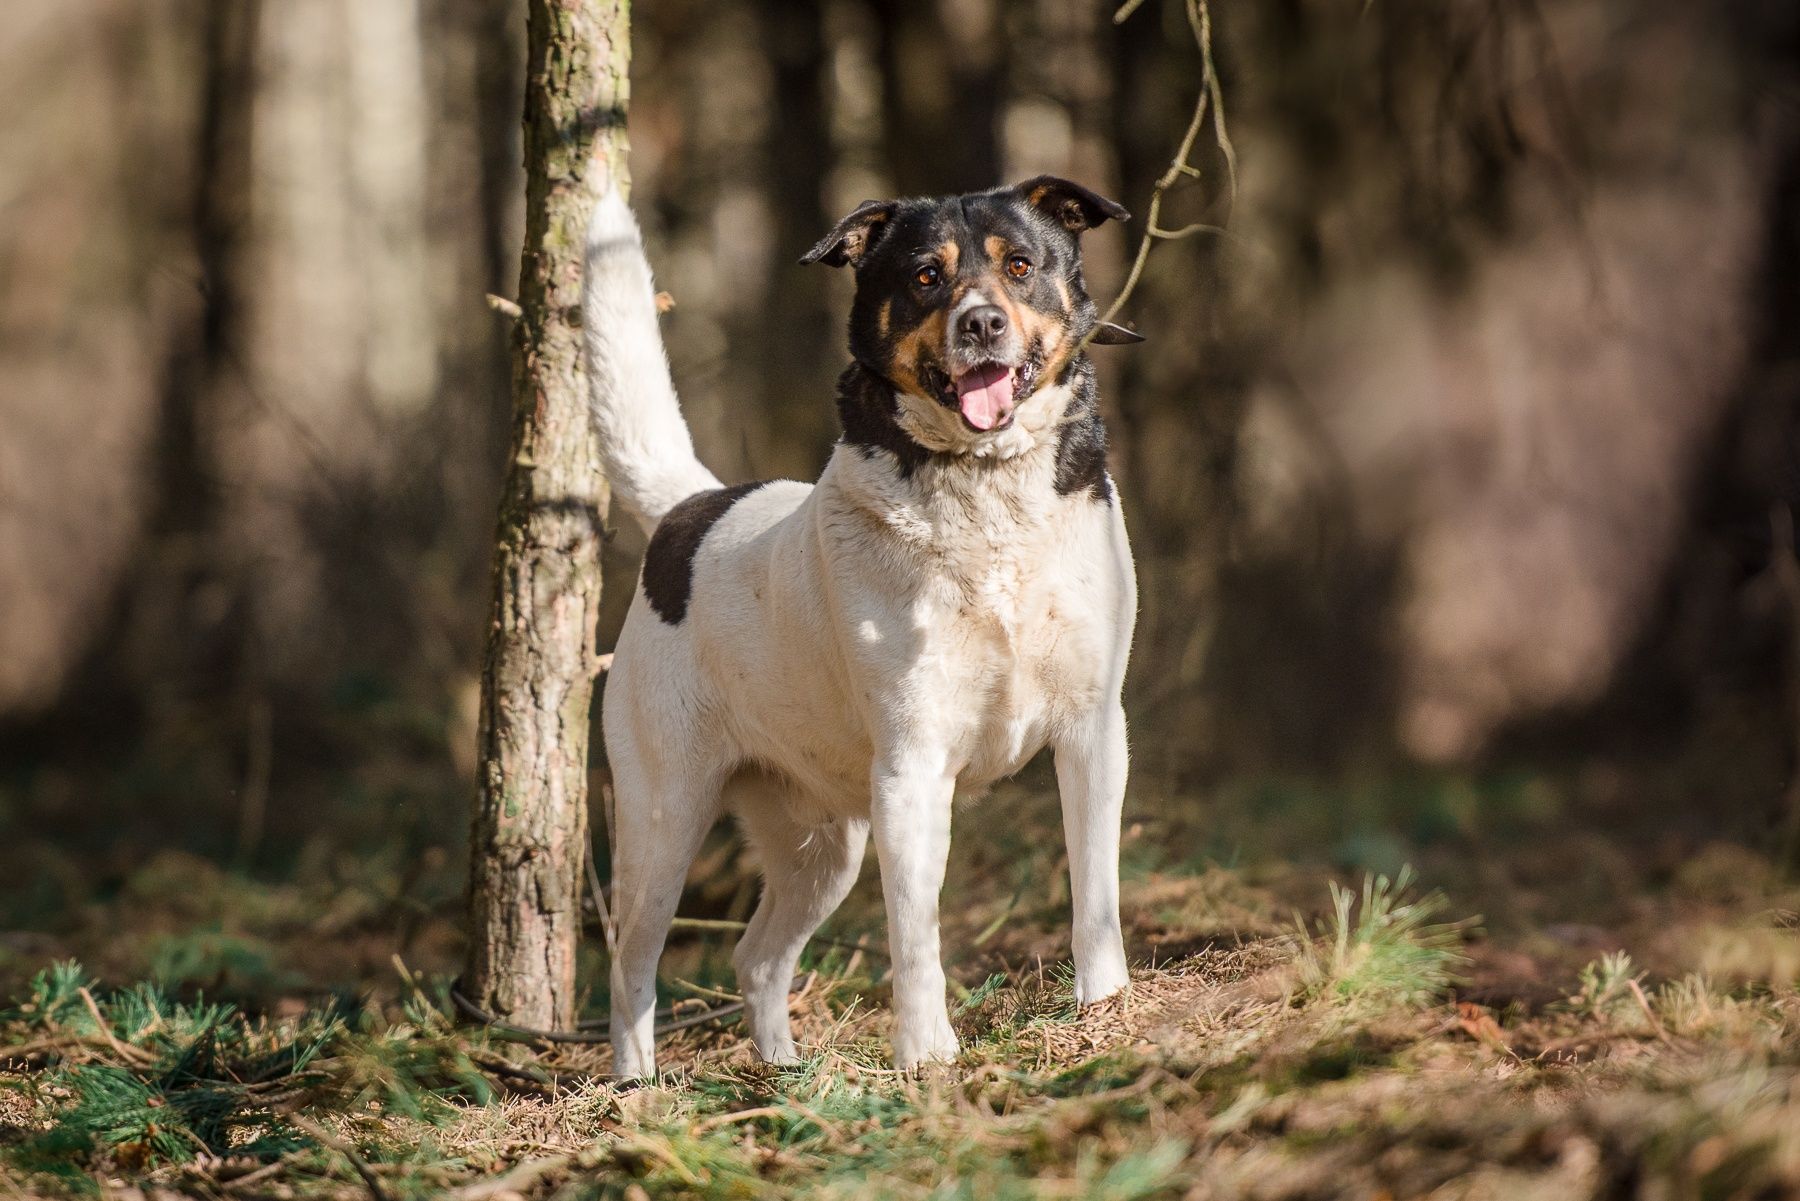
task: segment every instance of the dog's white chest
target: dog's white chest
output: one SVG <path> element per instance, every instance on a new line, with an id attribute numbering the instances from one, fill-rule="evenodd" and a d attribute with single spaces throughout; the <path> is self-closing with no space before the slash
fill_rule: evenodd
<path id="1" fill-rule="evenodd" d="M 980 786 L 1014 772 L 1049 739 L 1058 705 L 1055 694 L 1041 685 L 1047 673 L 1043 641 L 1024 636 L 1017 622 L 994 620 L 982 623 L 986 628 L 970 628 L 960 640 L 961 680 L 944 698 L 947 711 L 937 715 L 959 767 L 958 775 L 969 785 Z"/>
<path id="2" fill-rule="evenodd" d="M 1115 605 L 1093 562 L 1102 515 L 1068 504 L 1068 512 L 1031 525 L 1001 513 L 959 529 L 935 544 L 937 570 L 919 596 L 912 624 L 922 643 L 911 684 L 922 718 L 945 741 L 965 783 L 978 787 L 1017 771 L 1074 714 L 1087 711 L 1107 684 Z"/>
<path id="3" fill-rule="evenodd" d="M 729 699 L 720 706 L 734 755 L 777 770 L 831 812 L 866 813 L 870 762 L 912 758 L 927 772 L 947 772 L 974 791 L 1015 772 L 1035 753 L 1116 697 L 1135 607 L 1123 526 L 1113 502 L 1055 490 L 1050 463 L 1028 460 L 907 481 L 867 465 L 856 452 L 841 450 L 795 521 L 770 523 L 772 511 L 798 498 L 769 488 L 745 498 L 702 551 L 692 621 L 707 680 Z"/>

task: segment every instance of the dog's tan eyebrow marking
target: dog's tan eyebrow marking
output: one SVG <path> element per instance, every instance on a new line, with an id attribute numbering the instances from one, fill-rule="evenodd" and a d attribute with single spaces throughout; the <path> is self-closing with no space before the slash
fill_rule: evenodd
<path id="1" fill-rule="evenodd" d="M 953 240 L 949 240 L 938 246 L 937 253 L 944 271 L 949 274 L 955 273 L 958 265 L 960 254 L 960 248 L 957 242 Z"/>
<path id="2" fill-rule="evenodd" d="M 989 257 L 997 263 L 1001 260 L 1009 248 L 1006 240 L 998 235 L 989 235 L 985 240 L 984 245 Z"/>
<path id="3" fill-rule="evenodd" d="M 883 337 L 888 336 L 891 320 L 891 310 L 892 304 L 891 300 L 884 300 L 878 312 L 878 330 Z"/>

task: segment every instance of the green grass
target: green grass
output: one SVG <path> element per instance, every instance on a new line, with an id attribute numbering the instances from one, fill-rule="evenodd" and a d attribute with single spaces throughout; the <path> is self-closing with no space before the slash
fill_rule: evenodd
<path id="1" fill-rule="evenodd" d="M 1443 894 L 1419 890 L 1409 871 L 1356 885 L 1290 873 L 1272 890 L 1247 869 L 1140 859 L 1125 893 L 1131 946 L 1178 949 L 1136 966 L 1129 994 L 1083 1011 L 1072 1005 L 1062 909 L 981 857 L 1017 853 L 1006 845 L 965 862 L 943 936 L 958 994 L 951 1008 L 965 1050 L 957 1062 L 910 1075 L 890 1069 L 877 898 L 854 898 L 832 935 L 866 950 L 822 943 L 806 961 L 815 974 L 794 1005 L 805 1062 L 782 1070 L 757 1064 L 735 1025 L 681 1033 L 660 1048 L 667 1075 L 651 1087 L 610 1082 L 605 1049 L 505 1043 L 451 1023 L 438 976 L 400 968 L 339 996 L 294 993 L 282 929 L 306 929 L 301 914 L 248 899 L 242 924 L 212 908 L 195 915 L 204 938 L 219 932 L 268 949 L 267 972 L 233 978 L 233 988 L 265 990 L 262 1005 L 245 1010 L 199 991 L 217 971 L 171 972 L 159 983 L 108 987 L 72 962 L 44 965 L 0 1018 L 0 1195 L 90 1195 L 120 1183 L 179 1196 L 409 1199 L 455 1195 L 585 1198 L 1177 1198 L 1458 1195 L 1531 1198 L 1779 1196 L 1800 1189 L 1800 995 L 1777 954 L 1742 960 L 1768 969 L 1720 976 L 1706 970 L 1719 929 L 1785 929 L 1758 916 L 1790 902 L 1776 880 L 1725 905 L 1674 894 L 1646 925 L 1642 960 L 1620 953 L 1563 961 L 1492 946 Z M 678 937 L 666 967 L 671 977 L 706 978 L 728 944 L 716 930 Z M 1506 990 L 1519 974 L 1543 976 L 1544 1002 L 1481 1003 L 1467 998 Z M 1319 902 L 1311 916 L 1284 924 L 1276 915 L 1306 893 Z"/>
<path id="2" fill-rule="evenodd" d="M 1474 925 L 1474 919 L 1445 924 L 1431 920 L 1446 909 L 1445 897 L 1436 892 L 1415 899 L 1408 894 L 1414 881 L 1410 868 L 1403 867 L 1394 881 L 1383 875 L 1365 876 L 1360 894 L 1331 880 L 1331 914 L 1316 940 L 1308 937 L 1305 922 L 1300 922 L 1299 972 L 1304 989 L 1351 1003 L 1416 1005 L 1442 996 L 1452 984 L 1461 955 L 1463 933 Z"/>

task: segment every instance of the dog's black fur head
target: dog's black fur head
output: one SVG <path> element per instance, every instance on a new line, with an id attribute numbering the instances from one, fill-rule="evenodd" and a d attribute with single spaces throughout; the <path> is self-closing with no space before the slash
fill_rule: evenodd
<path id="1" fill-rule="evenodd" d="M 1074 367 L 1074 349 L 1093 332 L 1097 342 L 1136 341 L 1136 336 L 1114 326 L 1101 327 L 1083 280 L 1079 236 L 1105 221 L 1129 218 L 1123 207 L 1075 183 L 1042 175 L 1015 186 L 955 197 L 866 202 L 838 223 L 801 261 L 853 267 L 857 288 L 849 323 L 849 348 L 857 365 L 888 383 L 903 397 L 932 402 L 959 418 L 972 437 L 1008 427 L 1016 410 L 1044 384 L 1047 371 L 1062 380 Z"/>

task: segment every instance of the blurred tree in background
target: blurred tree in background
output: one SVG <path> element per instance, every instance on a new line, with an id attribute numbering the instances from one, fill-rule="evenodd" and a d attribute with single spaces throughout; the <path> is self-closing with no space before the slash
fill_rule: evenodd
<path id="1" fill-rule="evenodd" d="M 1565 772 L 1568 814 L 1658 810 L 1671 822 L 1763 838 L 1779 828 L 1800 722 L 1793 530 L 1800 358 L 1800 11 L 1779 0 L 1700 6 L 1653 0 L 1275 0 L 1214 6 L 1214 44 L 1239 160 L 1235 197 L 1217 148 L 1203 144 L 1201 177 L 1172 192 L 1165 221 L 1229 228 L 1158 248 L 1128 313 L 1148 344 L 1098 355 L 1145 604 L 1132 680 L 1137 810 L 1229 813 L 1274 778 L 1417 780 L 1422 773 Z M 67 0 L 11 7 L 0 21 L 0 530 L 0 854 L 25 882 L 8 905 L 34 913 L 172 843 L 270 868 L 355 847 L 409 872 L 441 869 L 463 836 L 493 517 L 508 429 L 506 331 L 483 297 L 510 289 L 519 239 L 522 7 L 475 0 Z M 1091 0 L 664 0 L 636 11 L 631 131 L 635 199 L 674 309 L 665 326 L 675 373 L 703 457 L 727 480 L 816 474 L 829 450 L 849 281 L 794 265 L 828 222 L 866 197 L 975 189 L 1045 171 L 1075 176 L 1140 212 L 1190 113 L 1200 60 L 1179 5 L 1148 2 L 1122 24 Z M 623 528 L 609 548 L 602 647 L 621 620 L 638 542 Z M 1090 282 L 1109 297 L 1134 247 L 1132 230 L 1091 241 Z"/>

